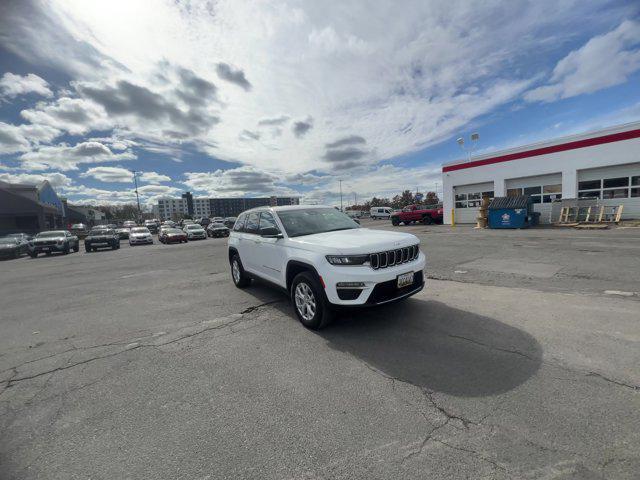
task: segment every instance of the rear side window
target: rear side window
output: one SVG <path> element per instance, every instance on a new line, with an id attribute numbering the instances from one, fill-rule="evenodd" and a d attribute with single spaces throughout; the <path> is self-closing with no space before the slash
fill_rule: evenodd
<path id="1" fill-rule="evenodd" d="M 235 223 L 234 224 L 233 229 L 234 231 L 238 231 L 240 232 L 244 230 L 244 226 L 246 218 L 246 214 L 241 214 L 237 219 Z"/>
<path id="2" fill-rule="evenodd" d="M 258 234 L 259 230 L 259 211 L 254 213 L 249 213 L 247 219 L 244 231 L 246 233 Z"/>

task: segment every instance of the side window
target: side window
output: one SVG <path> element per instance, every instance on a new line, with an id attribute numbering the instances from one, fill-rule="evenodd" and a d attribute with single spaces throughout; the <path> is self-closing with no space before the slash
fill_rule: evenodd
<path id="1" fill-rule="evenodd" d="M 240 232 L 244 230 L 244 226 L 246 218 L 246 214 L 243 214 L 239 215 L 233 227 L 234 232 L 235 231 L 239 231 Z"/>
<path id="2" fill-rule="evenodd" d="M 247 233 L 257 234 L 259 230 L 259 213 L 257 212 L 255 213 L 249 213 L 244 231 Z"/>
<path id="3" fill-rule="evenodd" d="M 272 214 L 269 212 L 262 212 L 260 216 L 260 220 L 259 227 L 260 232 L 267 228 L 271 229 L 275 228 L 279 230 L 279 229 Z"/>

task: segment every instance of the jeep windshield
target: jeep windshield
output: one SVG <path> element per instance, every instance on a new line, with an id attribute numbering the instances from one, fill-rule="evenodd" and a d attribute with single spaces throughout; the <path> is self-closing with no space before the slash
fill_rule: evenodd
<path id="1" fill-rule="evenodd" d="M 314 208 L 312 209 L 300 209 L 280 211 L 276 213 L 282 222 L 286 232 L 289 237 L 295 237 L 335 231 L 360 228 L 358 224 L 345 214 L 333 208 Z"/>

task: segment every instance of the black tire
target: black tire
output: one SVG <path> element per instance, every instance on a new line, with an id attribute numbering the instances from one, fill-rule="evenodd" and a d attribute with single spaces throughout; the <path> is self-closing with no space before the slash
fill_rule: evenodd
<path id="1" fill-rule="evenodd" d="M 310 272 L 300 272 L 293 280 L 291 287 L 290 295 L 294 310 L 300 322 L 307 328 L 314 330 L 318 330 L 327 326 L 333 320 L 333 313 L 327 301 L 322 287 L 314 274 Z M 308 316 L 311 312 L 303 306 L 298 303 L 297 294 L 304 292 L 305 288 L 301 285 L 306 285 L 306 295 L 312 297 L 315 308 L 311 317 Z M 300 288 L 303 292 L 298 292 Z"/>
<path id="2" fill-rule="evenodd" d="M 50 251 L 46 251 L 45 254 L 47 256 L 51 256 L 52 254 L 52 252 Z"/>
<path id="3" fill-rule="evenodd" d="M 86 253 L 90 253 L 91 249 L 90 247 L 85 246 L 85 251 Z"/>
<path id="4" fill-rule="evenodd" d="M 20 250 L 18 249 L 16 250 L 15 250 L 13 254 L 13 258 L 16 259 L 20 258 L 21 254 Z"/>
<path id="5" fill-rule="evenodd" d="M 244 288 L 250 285 L 251 279 L 244 270 L 239 256 L 236 252 L 232 258 L 230 263 L 231 267 L 232 280 L 237 288 Z M 237 274 L 235 269 L 237 266 Z"/>
<path id="6" fill-rule="evenodd" d="M 31 252 L 28 254 L 32 257 L 30 258 L 37 258 L 38 254 L 37 252 Z"/>
<path id="7" fill-rule="evenodd" d="M 79 242 L 73 247 L 73 251 L 77 253 L 78 251 L 79 253 Z"/>
<path id="8" fill-rule="evenodd" d="M 422 219 L 422 223 L 425 225 L 429 225 L 433 223 L 433 219 L 429 216 L 424 216 Z"/>
<path id="9" fill-rule="evenodd" d="M 70 247 L 68 243 L 64 248 L 62 253 L 65 255 L 69 254 L 70 252 Z"/>
<path id="10" fill-rule="evenodd" d="M 400 223 L 397 219 L 392 219 L 392 225 L 395 226 L 399 226 L 399 222 Z"/>

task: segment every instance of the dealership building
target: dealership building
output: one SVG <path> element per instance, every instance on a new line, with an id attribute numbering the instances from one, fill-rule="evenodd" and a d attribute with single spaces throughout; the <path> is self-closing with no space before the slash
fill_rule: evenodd
<path id="1" fill-rule="evenodd" d="M 540 212 L 540 223 L 549 223 L 555 221 L 563 204 L 569 204 L 568 200 L 574 199 L 574 205 L 583 200 L 590 204 L 609 206 L 624 205 L 622 219 L 640 218 L 640 121 L 602 130 L 557 139 L 473 157 L 469 159 L 442 164 L 444 222 L 450 224 L 453 216 L 455 223 L 475 223 L 483 196 L 494 197 L 529 195 L 534 203 L 534 211 Z"/>

